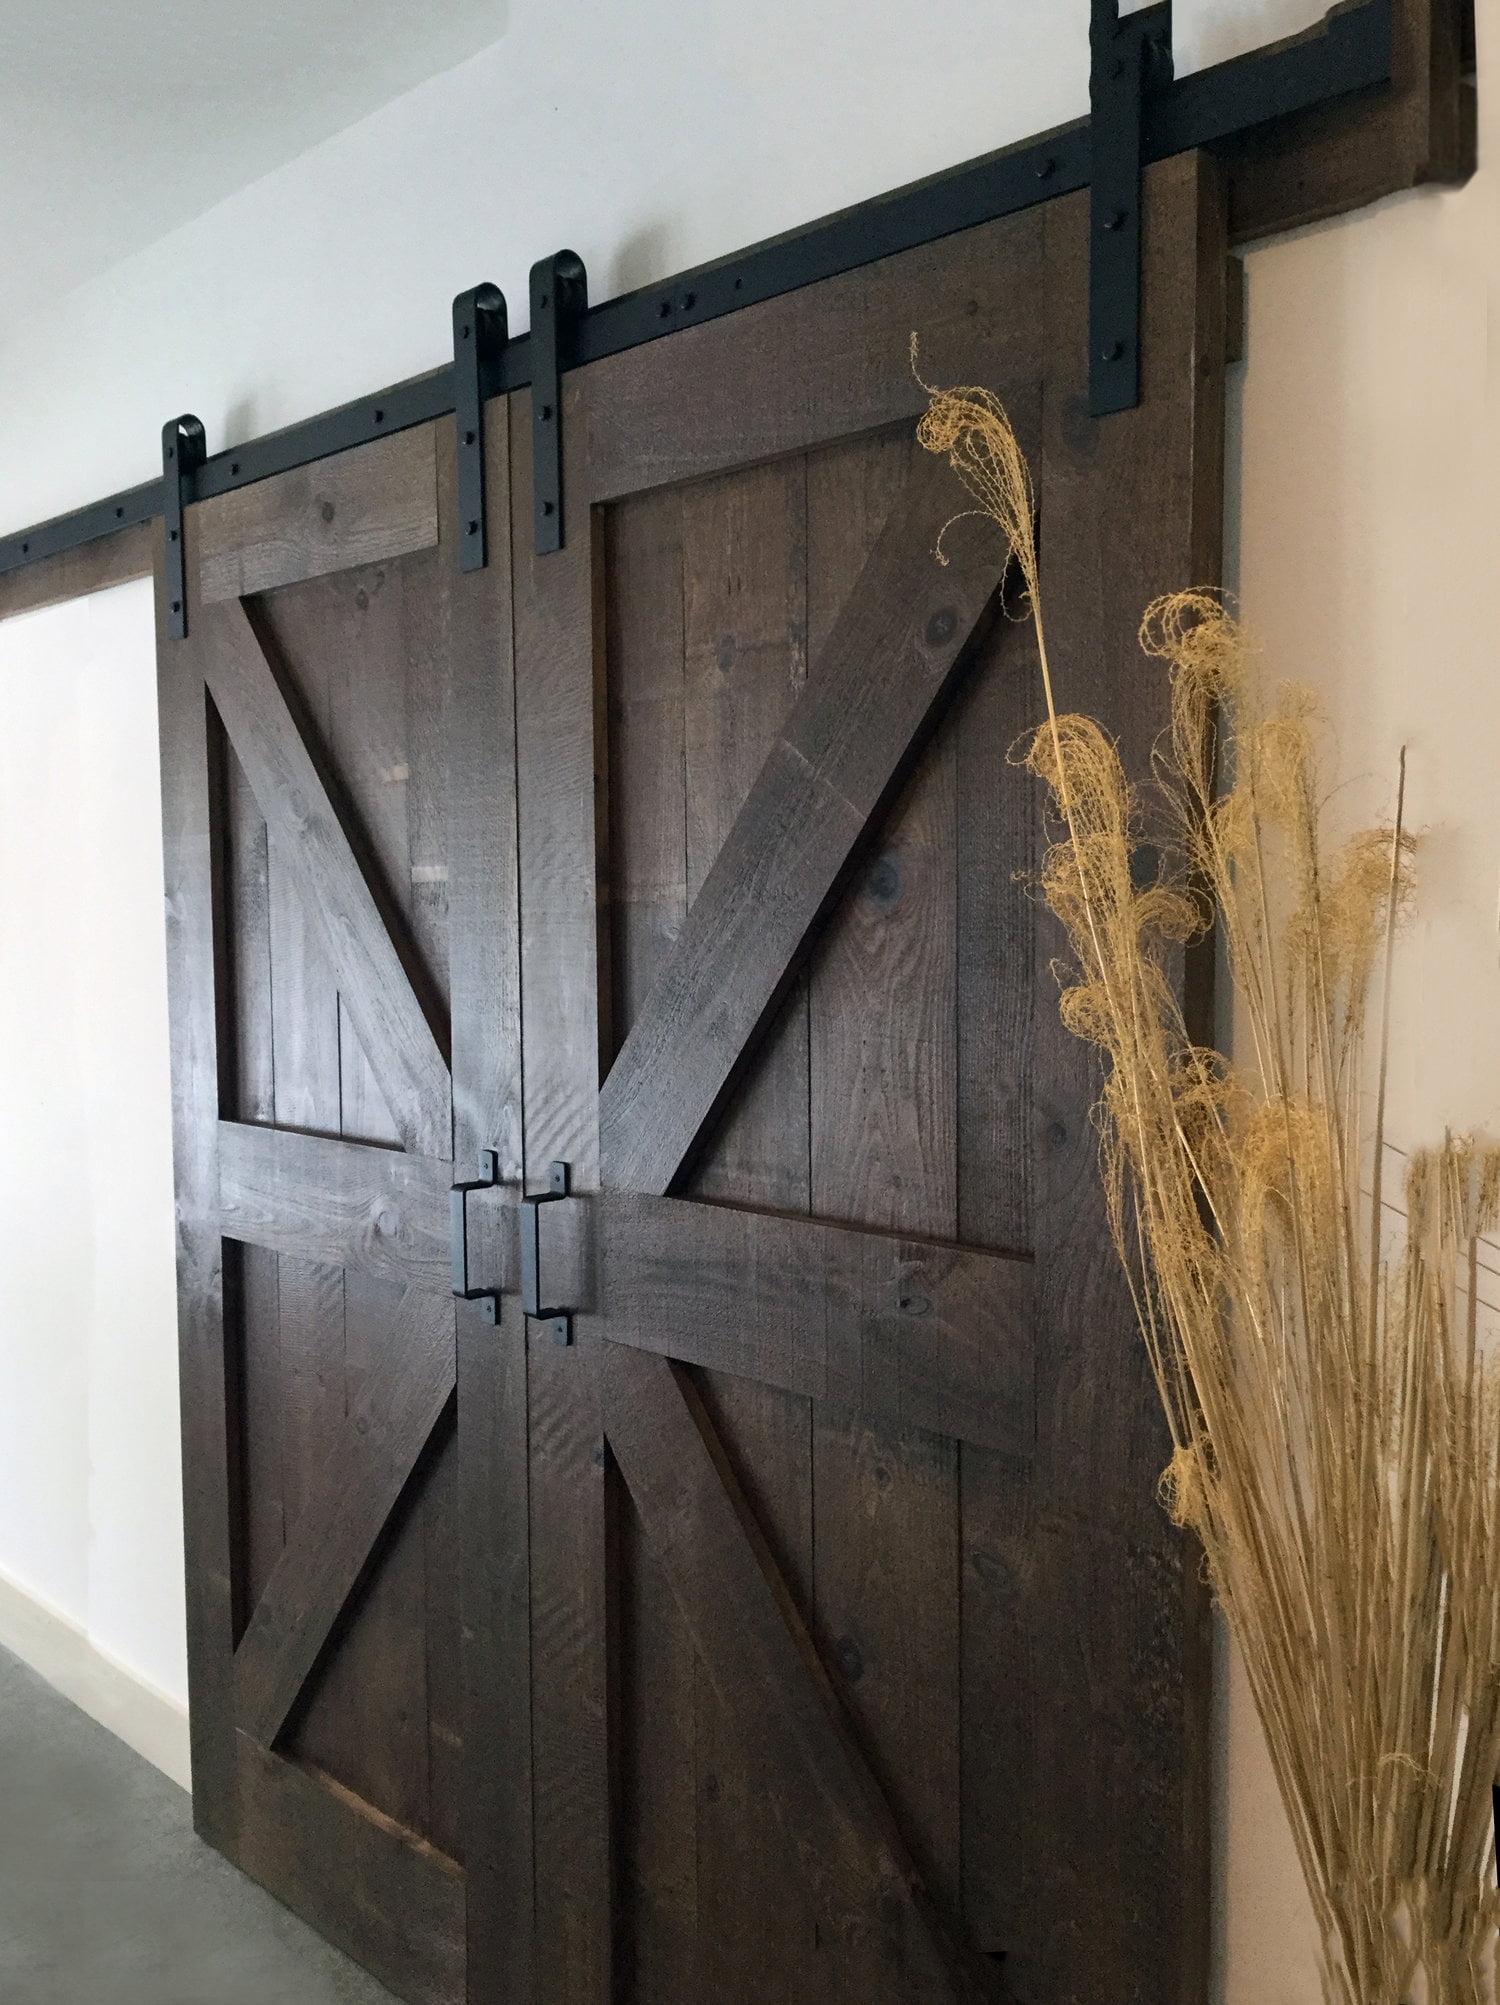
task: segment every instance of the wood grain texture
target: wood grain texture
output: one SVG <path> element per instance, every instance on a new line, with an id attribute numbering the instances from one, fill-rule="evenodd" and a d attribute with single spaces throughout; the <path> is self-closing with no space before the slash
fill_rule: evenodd
<path id="1" fill-rule="evenodd" d="M 419 1838 L 433 1842 L 430 1698 L 427 1685 L 429 1601 L 439 1601 L 445 1584 L 442 1572 L 430 1576 L 427 1566 L 430 1478 L 452 1451 L 451 1412 L 444 1412 L 369 1552 L 368 1559 L 289 1715 L 279 1750 L 325 1772 L 373 1808 Z M 351 1275 L 346 1286 L 346 1334 L 354 1364 L 362 1371 L 398 1322 L 400 1304 L 385 1286 Z M 315 1605 L 310 1620 L 320 1623 L 323 1611 Z"/>
<path id="2" fill-rule="evenodd" d="M 246 1735 L 231 1742 L 246 1807 L 242 1868 L 411 2005 L 464 2005 L 464 1881 L 453 1862 L 325 1775 L 270 1752 Z"/>
<path id="3" fill-rule="evenodd" d="M 700 1905 L 706 1862 L 700 1835 L 699 1739 L 696 1720 L 697 1666 L 692 1642 L 646 1531 L 628 1496 L 619 1524 L 619 1830 L 621 1997 L 637 2005 L 653 2000 L 706 1996 Z"/>
<path id="4" fill-rule="evenodd" d="M 877 544 L 809 685 L 780 734 L 686 921 L 676 950 L 636 1020 L 602 1090 L 599 1119 L 606 1180 L 614 1187 L 663 1193 L 671 1186 L 744 1060 L 747 1046 L 785 988 L 873 815 L 890 793 L 962 662 L 965 648 L 993 602 L 1004 560 L 996 539 L 968 523 L 954 534 L 949 568 L 934 566 L 932 552 L 952 476 L 943 464 L 925 456 Z"/>
<path id="5" fill-rule="evenodd" d="M 447 1269 L 446 977 L 448 654 L 431 550 L 390 565 L 316 577 L 258 603 L 255 616 L 275 728 L 289 725 L 325 811 L 380 918 L 388 954 L 436 1064 L 443 1108 L 427 1158 L 330 1139 L 351 1131 L 398 1139 L 364 1045 L 379 1046 L 348 1006 L 346 968 L 308 886 L 301 828 L 271 836 L 264 807 L 206 686 L 216 621 L 249 628 L 239 605 L 200 611 L 175 660 L 194 672 L 211 820 L 212 941 L 204 958 L 216 1010 L 218 1091 L 198 1109 L 217 1170 L 220 1119 L 236 1115 L 226 1200 L 246 1240 L 230 1238 L 223 1270 L 235 1340 L 206 1393 L 183 1379 L 188 1434 L 216 1397 L 228 1492 L 221 1498 L 231 1619 L 258 1733 L 276 1733 L 265 1712 L 286 1716 L 282 1745 L 329 1778 L 314 1800 L 294 1789 L 261 1790 L 247 1810 L 232 1712 L 199 1710 L 238 1797 L 210 1835 L 289 1903 L 400 1984 L 402 1929 L 421 1942 L 425 1875 L 389 1877 L 377 1899 L 413 1901 L 410 1913 L 366 1911 L 379 1871 L 360 1851 L 371 1824 L 411 1846 L 461 1849 L 458 1544 L 452 1508 L 453 1313 Z M 446 1862 L 442 1878 L 457 1889 L 459 1981 L 435 1980 L 413 1947 L 413 1995 L 461 1995 L 463 1883 Z M 448 1332 L 436 1362 L 421 1333 L 435 1324 Z M 225 1226 L 222 1212 L 210 1221 L 215 1258 Z"/>
<path id="6" fill-rule="evenodd" d="M 228 1376 L 236 1425 L 231 1435 L 237 1479 L 231 1513 L 239 1522 L 239 1549 L 235 1583 L 235 1628 L 236 1644 L 285 1544 L 287 1530 L 282 1447 L 281 1366 L 278 1257 L 271 1251 L 232 1241 L 224 1242 L 226 1285 L 226 1329 L 231 1341 Z"/>
<path id="7" fill-rule="evenodd" d="M 439 540 L 434 427 L 426 424 L 206 500 L 193 508 L 200 553 L 203 602 L 217 603 L 366 564 L 389 560 L 432 546 Z"/>
<path id="8" fill-rule="evenodd" d="M 1305 114 L 1273 134 L 1260 134 L 1227 153 L 1229 238 L 1241 243 L 1355 209 L 1393 193 L 1429 183 L 1461 183 L 1474 171 L 1476 156 L 1474 87 L 1464 76 L 1465 22 L 1472 34 L 1472 0 L 1393 0 L 1393 88 L 1387 93 Z"/>
<path id="9" fill-rule="evenodd" d="M 697 484 L 682 494 L 684 751 L 681 779 L 688 906 L 695 904 L 808 678 L 806 464 L 802 456 Z M 800 982 L 793 987 L 692 1169 L 692 1194 L 802 1211 L 808 1205 L 808 1070 L 806 997 Z"/>
<path id="10" fill-rule="evenodd" d="M 173 1126 L 191 1748 L 195 1828 L 207 1841 L 234 1857 L 241 1819 L 233 1734 L 232 1661 L 235 1620 L 235 1580 L 243 1562 L 232 1538 L 230 1433 L 222 1245 L 216 1214 L 218 1081 L 216 981 L 219 970 L 213 906 L 218 871 L 209 796 L 209 735 L 202 646 L 196 634 L 182 643 L 167 638 L 163 536 L 158 532 L 156 560 L 158 671 Z"/>
<path id="11" fill-rule="evenodd" d="M 781 1829 L 834 1941 L 875 1942 L 888 1998 L 993 1999 L 1000 1990 L 994 1974 L 953 1937 L 931 1905 L 872 1775 L 847 1730 L 822 1665 L 695 1392 L 670 1363 L 609 1345 L 604 1378 L 608 1436 L 709 1679 L 760 1765 L 780 1814 Z"/>
<path id="12" fill-rule="evenodd" d="M 448 1418 L 440 1423 L 424 1481 L 419 1477 L 421 1511 L 414 1515 L 414 1533 L 422 1539 L 425 1592 L 421 1608 L 419 1642 L 424 1655 L 424 1683 L 427 1695 L 428 1816 L 425 1831 L 435 1846 L 465 1868 L 467 1914 L 470 1748 L 463 1634 L 463 1524 L 456 1432 L 456 1397 Z"/>
<path id="13" fill-rule="evenodd" d="M 254 601 L 256 628 L 311 750 L 440 1046 L 447 1042 L 447 784 L 444 739 L 448 729 L 450 665 L 437 550 L 425 549 L 393 563 L 367 564 L 285 588 Z M 447 1754 L 433 1709 L 432 1642 L 458 1621 L 457 1546 L 444 1550 L 433 1497 L 454 1450 L 446 1422 L 405 1491 L 287 1727 L 286 1744 L 424 1838 L 453 1832 L 458 1804 L 437 1801 L 435 1753 Z M 313 983 L 276 1008 L 278 1047 L 285 1050 L 294 1023 L 327 1072 L 325 1125 L 349 1139 L 395 1138 L 397 1133 L 316 922 L 289 877 L 281 904 L 307 937 L 303 966 Z M 351 1267 L 341 1271 L 341 1315 L 298 1373 L 318 1418 L 300 1437 L 314 1449 L 342 1425 L 382 1355 L 400 1306 L 402 1285 Z M 286 986 L 273 953 L 273 995 Z M 307 1306 L 321 1316 L 321 1294 Z M 284 1272 L 301 1266 L 283 1255 Z"/>
<path id="14" fill-rule="evenodd" d="M 1017 1453 L 1031 1442 L 1033 1370 L 1030 1337 L 1034 1279 L 1031 1261 L 999 1257 L 945 1242 L 846 1228 L 816 1220 L 608 1192 L 598 1201 L 598 1288 L 611 1340 L 839 1405 L 891 1427 L 915 1426 Z"/>
<path id="15" fill-rule="evenodd" d="M 339 1432 L 321 1440 L 321 1477 L 303 1500 L 295 1528 L 258 1602 L 235 1656 L 236 1711 L 240 1728 L 268 1746 L 274 1741 L 369 1559 L 379 1534 L 392 1513 L 454 1390 L 453 1302 L 424 1288 L 407 1289 L 379 1357 Z"/>
<path id="16" fill-rule="evenodd" d="M 421 1286 L 446 1298 L 450 1294 L 448 1166 L 399 1152 L 278 1129 L 225 1122 L 220 1127 L 220 1219 L 224 1236 L 310 1261 L 359 1270 L 383 1281 Z"/>
<path id="17" fill-rule="evenodd" d="M 697 1873 L 696 1960 L 703 1993 L 740 2005 L 823 2005 L 823 2001 L 866 1995 L 861 1962 L 872 1946 L 839 1938 L 820 1916 L 816 1893 L 783 1838 L 774 1770 L 767 1768 L 764 1749 L 694 1649 L 693 1703 L 680 1732 L 691 1733 L 697 1773 L 696 1817 L 688 1835 L 695 1840 Z M 804 1613 L 812 1608 L 814 1499 L 811 1448 L 813 1405 L 810 1400 L 732 1373 L 693 1372 L 693 1390 L 708 1428 L 757 1527 L 785 1597 Z M 685 1617 L 674 1602 L 675 1625 L 687 1633 Z"/>
<path id="18" fill-rule="evenodd" d="M 1040 1681 L 1030 1718 L 1030 1770 L 1014 1797 L 1028 1837 L 1009 1957 L 1021 1998 L 1105 1997 L 1160 2001 L 1201 2000 L 1207 1980 L 1207 1646 L 1196 1553 L 1162 1513 L 1154 1490 L 1170 1446 L 1105 1215 L 1092 1110 L 1101 1086 L 1095 1055 L 1061 1027 L 1050 960 L 1067 950 L 1044 913 L 1038 916 L 1033 1165 L 1038 1296 L 1038 1425 L 1033 1498 L 1009 1509 L 1034 1529 L 1025 1573 L 1029 1645 Z M 1040 484 L 1044 579 L 1060 706 L 1096 715 L 1117 738 L 1127 772 L 1143 776 L 1166 713 L 1166 681 L 1135 643 L 1139 613 L 1156 592 L 1218 577 L 1221 510 L 1224 264 L 1222 183 L 1214 163 L 1187 157 L 1148 172 L 1143 293 L 1143 396 L 1139 409 L 1098 424 L 1086 415 L 1087 199 L 1057 202 L 1048 212 L 1048 371 Z M 978 1531 L 969 1564 L 982 1546 L 1006 1572 L 1007 1552 L 990 1534 L 999 1506 L 967 1488 Z M 1004 1593 L 975 1608 L 1003 1613 Z"/>
<path id="19" fill-rule="evenodd" d="M 1007 401 L 1035 375 L 1035 330 L 1014 306 L 1034 282 L 1039 225 L 1033 212 L 1007 217 L 589 365 L 588 494 L 597 501 L 746 466 L 918 416 L 927 402 L 910 369 L 909 343 L 913 326 L 921 330 L 923 375 L 931 382 L 971 381 L 979 377 Z"/>
<path id="20" fill-rule="evenodd" d="M 515 509 L 512 521 L 526 1176 L 539 1189 L 552 1159 L 570 1162 L 576 1193 L 598 1189 L 597 1091 L 610 988 L 607 924 L 601 921 L 600 849 L 608 818 L 598 530 L 581 504 L 587 419 L 576 377 L 564 390 L 565 492 L 571 496 L 567 548 L 544 558 L 535 555 L 531 509 Z M 534 1930 L 530 1995 L 537 2005 L 609 2005 L 614 1987 L 613 1619 L 609 1472 L 598 1394 L 599 1342 L 586 1333 L 562 1349 L 544 1323 L 528 1326 L 530 1594 Z M 531 422 L 525 395 L 511 418 L 512 493 L 531 494 Z"/>
<path id="21" fill-rule="evenodd" d="M 458 1305 L 458 1430 L 454 1506 L 458 1516 L 461 1614 L 457 1668 L 462 1681 L 461 1767 L 457 1774 L 467 1886 L 468 1987 L 471 1999 L 530 1997 L 534 1928 L 532 1810 L 528 1380 L 525 1322 L 513 1291 L 502 1298 L 499 1328 L 483 1323 L 476 1303 Z M 448 909 L 456 1160 L 462 1165 L 495 1148 L 511 1205 L 523 1174 L 519 899 L 511 565 L 510 406 L 502 397 L 486 405 L 485 435 L 489 565 L 467 574 L 444 562 L 441 583 L 452 676 L 449 706 Z M 507 1283 L 515 1253 L 514 1213 L 500 1203 L 476 1193 L 470 1198 L 477 1270 Z M 444 422 L 437 432 L 444 551 L 457 499 L 453 430 Z"/>
<path id="22" fill-rule="evenodd" d="M 957 1029 L 960 1015 L 956 945 L 956 746 L 945 718 L 873 841 L 872 851 L 825 927 L 810 968 L 810 1203 L 818 1216 L 952 1240 L 957 1225 Z M 952 1912 L 960 1907 L 958 1448 L 965 1416 L 988 1406 L 976 1382 L 975 1397 L 954 1399 L 923 1422 L 919 1409 L 832 1397 L 813 1408 L 815 1605 L 819 1636 L 865 1744 L 872 1749 L 907 1843 Z M 811 636 L 815 645 L 836 615 L 896 505 L 918 446 L 903 432 L 820 454 L 808 476 Z M 930 1354 L 946 1369 L 965 1361 L 981 1378 L 1003 1358 L 1014 1375 L 1005 1414 L 1008 1445 L 1021 1450 L 1029 1434 L 1032 1372 L 1029 1327 L 1001 1335 L 993 1311 L 973 1305 L 952 1318 Z M 909 1371 L 931 1313 L 869 1320 L 867 1376 L 878 1386 Z M 921 1307 L 932 1298 L 916 1278 L 897 1290 L 897 1304 Z"/>
<path id="23" fill-rule="evenodd" d="M 338 986 L 403 1140 L 414 1153 L 451 1159 L 451 1114 L 448 1068 L 369 883 L 351 847 L 319 771 L 242 607 L 236 602 L 201 614 L 208 679 L 215 703 L 267 823 L 274 851 L 297 885 L 306 908 L 316 922 Z"/>
<path id="24" fill-rule="evenodd" d="M 683 759 L 679 775 L 687 904 L 695 902 L 808 676 L 806 456 L 800 453 L 765 465 L 738 468 L 681 490 Z M 817 1914 L 782 1848 L 767 1775 L 755 1747 L 695 1656 L 690 1684 L 674 1692 L 675 1741 L 695 1767 L 695 1814 L 678 1841 L 692 1847 L 696 1892 L 694 1956 L 701 1990 L 727 2002 L 822 1997 L 831 1959 L 817 1957 Z M 706 1139 L 686 1185 L 696 1197 L 804 1213 L 808 1202 L 808 1070 L 806 982 L 798 979 Z M 731 1369 L 696 1373 L 695 1385 L 788 1576 L 804 1593 L 810 1588 L 812 1524 L 809 1398 Z M 659 1610 L 658 1640 L 669 1668 L 677 1668 L 686 1625 L 676 1603 Z M 738 1335 L 737 1311 L 721 1306 L 716 1327 Z M 647 1753 L 665 1753 L 661 1728 L 647 1739 Z M 663 358 L 668 380 L 680 365 Z"/>
<path id="25" fill-rule="evenodd" d="M 152 575 L 154 549 L 162 533 L 159 521 L 138 524 L 0 576 L 0 620 L 50 606 Z"/>
<path id="26" fill-rule="evenodd" d="M 449 1047 L 447 988 L 447 784 L 445 746 L 449 700 L 449 646 L 442 586 L 447 566 L 436 548 L 400 560 L 339 572 L 247 602 L 256 630 L 320 769 L 441 1048 Z M 350 1103 L 351 1074 L 343 1064 L 343 1132 L 355 1139 L 391 1139 L 396 1133 L 384 1109 L 374 1130 L 356 1126 L 367 1114 Z"/>
<path id="27" fill-rule="evenodd" d="M 613 1037 L 624 1037 L 679 934 L 688 903 L 685 773 L 686 750 L 683 575 L 683 495 L 664 489 L 604 512 L 605 621 L 609 730 L 609 844 Z"/>
<path id="28" fill-rule="evenodd" d="M 248 1122 L 271 1122 L 275 1115 L 274 1006 L 272 992 L 272 894 L 268 836 L 263 817 L 215 711 L 210 718 L 211 786 L 224 856 L 217 904 L 223 978 L 218 986 L 220 1078 L 220 1109 L 227 1117 Z"/>

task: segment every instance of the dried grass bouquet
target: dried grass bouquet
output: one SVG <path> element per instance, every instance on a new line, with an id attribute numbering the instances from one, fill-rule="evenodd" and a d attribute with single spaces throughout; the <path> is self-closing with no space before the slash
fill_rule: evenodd
<path id="1" fill-rule="evenodd" d="M 1500 1151 L 1454 1136 L 1407 1159 L 1404 1217 L 1383 1186 L 1391 956 L 1412 881 L 1412 839 L 1397 818 L 1327 850 L 1311 699 L 1289 688 L 1261 707 L 1241 634 L 1213 593 L 1178 593 L 1147 610 L 1140 641 L 1171 673 L 1171 725 L 1158 750 L 1151 808 L 1166 833 L 1156 880 L 1140 887 L 1142 807 L 1108 736 L 1090 717 L 1057 714 L 1048 665 L 1028 472 L 1004 410 L 987 390 L 932 391 L 920 441 L 944 454 L 1007 538 L 1028 592 L 1041 658 L 1048 717 L 1025 746 L 1024 763 L 1047 785 L 1056 834 L 1040 882 L 1077 958 L 1060 1005 L 1068 1026 L 1107 1055 L 1100 1119 L 1107 1202 L 1175 1445 L 1162 1490 L 1175 1519 L 1195 1532 L 1254 1694 L 1322 1934 L 1328 2005 L 1474 2005 L 1491 2000 L 1498 1897 L 1491 1790 L 1500 1762 L 1500 1363 L 1483 1340 L 1480 1243 L 1500 1214 Z M 1175 951 L 1215 925 L 1234 991 L 1237 1059 L 1192 1043 L 1168 969 Z"/>

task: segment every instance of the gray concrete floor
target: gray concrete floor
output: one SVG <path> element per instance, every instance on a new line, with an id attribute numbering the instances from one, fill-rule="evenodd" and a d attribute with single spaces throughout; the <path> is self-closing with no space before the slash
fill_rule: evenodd
<path id="1" fill-rule="evenodd" d="M 194 1836 L 186 1793 L 0 1649 L 0 2000 L 5 2005 L 391 2005 L 392 1995 Z"/>

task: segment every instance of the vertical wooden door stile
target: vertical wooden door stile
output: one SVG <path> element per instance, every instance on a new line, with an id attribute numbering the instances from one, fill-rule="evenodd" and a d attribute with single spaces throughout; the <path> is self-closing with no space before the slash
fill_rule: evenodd
<path id="1" fill-rule="evenodd" d="M 525 1169 L 529 1187 L 544 1189 L 552 1160 L 568 1162 L 574 1190 L 585 1198 L 599 1187 L 597 1082 L 609 987 L 600 916 L 599 850 L 607 808 L 595 527 L 584 504 L 585 395 L 575 377 L 564 392 L 565 491 L 572 499 L 565 549 L 537 557 L 530 509 L 512 514 Z M 614 1959 L 611 1538 L 609 1469 L 600 1406 L 598 1337 L 582 1326 L 573 1345 L 558 1346 L 547 1323 L 528 1324 L 534 1907 L 532 1995 L 539 2005 L 610 2005 Z M 530 396 L 523 391 L 511 406 L 512 492 L 532 494 Z"/>
<path id="2" fill-rule="evenodd" d="M 191 1743 L 195 1828 L 215 1848 L 234 1855 L 239 1823 L 233 1688 L 236 1565 L 232 1545 L 233 1473 L 230 1458 L 237 1422 L 225 1348 L 224 1267 L 218 1217 L 219 990 L 224 960 L 224 938 L 215 925 L 215 877 L 222 874 L 223 856 L 216 857 L 209 795 L 210 735 L 201 641 L 193 624 L 186 642 L 168 639 L 164 543 L 157 550 L 156 585 L 170 1029 L 172 1051 L 180 1390 L 182 1408 Z"/>
<path id="3" fill-rule="evenodd" d="M 485 1324 L 475 1303 L 459 1305 L 457 1367 L 459 1537 L 464 1688 L 464 1854 L 467 1877 L 468 1995 L 473 2000 L 529 1997 L 532 1978 L 533 1910 L 530 1595 L 526 1325 L 514 1289 L 514 1202 L 522 1183 L 522 1050 L 518 908 L 514 667 L 510 562 L 510 403 L 501 397 L 485 407 L 489 565 L 467 574 L 448 564 L 444 584 L 452 666 L 449 920 L 452 993 L 455 1175 L 473 1176 L 481 1149 L 497 1149 L 506 1202 L 486 1220 L 484 1204 L 471 1199 L 477 1275 L 505 1279 L 498 1326 Z M 452 429 L 439 429 L 439 493 L 445 532 L 457 499 Z"/>
<path id="4" fill-rule="evenodd" d="M 608 653 L 612 1028 L 616 1034 L 633 1019 L 682 924 L 688 904 L 683 493 L 668 487 L 629 511 L 605 511 L 605 625 Z M 695 1651 L 664 1571 L 627 1490 L 619 1513 L 620 1647 L 618 1710 L 621 1848 L 619 1863 L 620 1953 L 643 1996 L 699 1995 L 706 1987 L 698 1921 L 705 1867 L 699 1827 L 726 1792 L 717 1771 L 704 1767 L 698 1709 L 714 1702 L 700 1692 Z"/>
<path id="5" fill-rule="evenodd" d="M 1162 1997 L 1198 1998 L 1207 1903 L 1166 1882 L 1151 1863 L 1180 1841 L 1185 1806 L 1200 1817 L 1207 1696 L 1206 1601 L 1189 1548 L 1173 1530 L 1143 1474 L 1164 1466 L 1171 1450 L 1104 1215 L 1092 1108 L 1101 1082 L 1092 1053 L 1061 1026 L 1051 963 L 1066 947 L 1045 915 L 1039 915 L 1034 1124 L 1040 1385 L 1034 1559 L 1050 1586 L 1033 1604 L 1039 1657 L 1059 1699 L 1038 1722 L 1031 1847 L 1022 1884 L 1039 1995 L 1065 1970 L 1082 1995 L 1124 1997 L 1149 1959 L 1161 1970 Z M 1143 775 L 1167 715 L 1164 673 L 1140 654 L 1135 627 L 1149 599 L 1188 580 L 1212 585 L 1219 573 L 1225 250 L 1222 182 L 1215 162 L 1185 156 L 1149 170 L 1143 277 L 1143 394 L 1140 408 L 1097 424 L 1086 417 L 1085 341 L 1088 217 L 1086 197 L 1055 202 L 1047 212 L 1048 377 L 1040 487 L 1049 644 L 1062 707 L 1098 716 L 1118 739 L 1127 770 Z M 1142 1694 L 1138 1735 L 1116 1739 L 1097 1702 L 1099 1662 L 1129 1666 Z M 1067 1897 L 1107 1871 L 1119 1890 L 1115 1926 L 1101 1931 L 1086 1901 Z M 1205 1874 L 1206 1859 L 1184 1857 L 1184 1871 Z M 1096 1723 L 1088 1735 L 1068 1729 L 1082 1718 Z"/>

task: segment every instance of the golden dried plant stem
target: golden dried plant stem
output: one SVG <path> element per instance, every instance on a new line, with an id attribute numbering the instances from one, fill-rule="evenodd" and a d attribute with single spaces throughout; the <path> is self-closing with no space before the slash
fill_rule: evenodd
<path id="1" fill-rule="evenodd" d="M 1419 1982 L 1430 2005 L 1491 2005 L 1497 1917 L 1490 1787 L 1500 1756 L 1500 1360 L 1480 1329 L 1478 1241 L 1500 1218 L 1500 1151 L 1455 1136 L 1409 1160 L 1405 1246 L 1388 1262 L 1384 1166 L 1394 952 L 1412 877 L 1402 754 L 1394 827 L 1360 832 L 1331 854 L 1323 840 L 1311 705 L 1294 691 L 1258 710 L 1241 636 L 1214 594 L 1178 593 L 1147 610 L 1141 641 L 1172 673 L 1172 728 L 1157 757 L 1166 852 L 1181 862 L 1144 890 L 1131 881 L 1139 807 L 1112 745 L 1093 720 L 1058 713 L 1045 643 L 1029 475 L 1003 408 L 988 390 L 932 390 L 918 437 L 948 457 L 980 509 L 997 523 L 1027 584 L 1047 713 L 1026 754 L 1067 834 L 1046 855 L 1041 890 L 1070 937 L 1079 979 L 1061 998 L 1065 1021 L 1103 1051 L 1103 1165 L 1109 1212 L 1174 1444 L 1164 1488 L 1177 1520 L 1196 1531 L 1251 1684 L 1321 1933 L 1328 2005 L 1410 2005 Z M 1243 1070 L 1190 1042 L 1165 955 L 1195 931 L 1206 899 L 1218 923 L 1253 1059 Z M 1378 969 L 1382 1002 L 1373 1094 L 1364 1081 L 1367 1003 Z M 1218 736 L 1233 759 L 1233 783 L 1215 793 Z"/>

